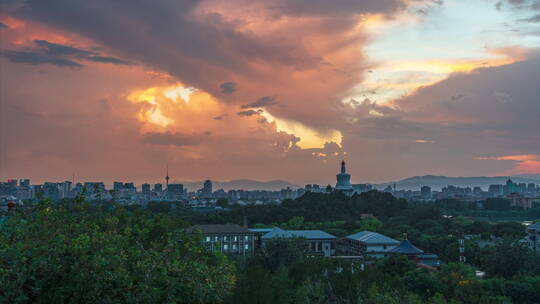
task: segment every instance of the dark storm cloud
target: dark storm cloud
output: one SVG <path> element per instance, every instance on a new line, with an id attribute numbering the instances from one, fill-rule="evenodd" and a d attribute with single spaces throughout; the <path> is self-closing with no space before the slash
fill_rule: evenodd
<path id="1" fill-rule="evenodd" d="M 237 111 L 237 115 L 240 116 L 250 116 L 257 115 L 262 113 L 262 111 L 258 110 L 247 110 L 238 112 Z"/>
<path id="2" fill-rule="evenodd" d="M 7 25 L 0 22 L 0 29 L 5 29 L 9 28 Z"/>
<path id="3" fill-rule="evenodd" d="M 526 61 L 504 66 L 479 69 L 470 74 L 457 74 L 434 85 L 420 89 L 414 94 L 394 102 L 394 108 L 385 112 L 379 107 L 371 109 L 385 114 L 381 117 L 369 117 L 358 122 L 358 128 L 365 135 L 387 138 L 397 136 L 405 138 L 443 138 L 446 144 L 461 149 L 467 145 L 474 151 L 489 149 L 503 150 L 506 154 L 537 153 L 540 149 L 540 104 L 538 100 L 540 89 L 537 84 L 540 77 L 540 55 L 534 55 Z M 522 81 L 527 78 L 532 81 Z"/>
<path id="4" fill-rule="evenodd" d="M 9 14 L 22 19 L 34 21 L 90 39 L 103 46 L 129 61 L 140 63 L 148 68 L 169 74 L 186 85 L 198 88 L 215 96 L 221 96 L 220 101 L 237 104 L 243 100 L 255 100 L 262 91 L 269 91 L 287 101 L 287 107 L 273 107 L 271 115 L 297 121 L 320 130 L 335 129 L 342 121 L 339 111 L 334 110 L 343 93 L 361 81 L 361 71 L 367 64 L 358 50 L 369 37 L 359 26 L 363 16 L 369 14 L 380 14 L 389 15 L 404 9 L 406 0 L 340 0 L 336 1 L 316 0 L 283 1 L 203 0 L 175 1 L 171 0 L 136 1 L 28 0 L 9 10 Z M 224 79 L 232 83 L 242 83 L 242 90 L 235 92 L 233 99 L 228 88 L 221 88 Z M 242 14 L 243 9 L 251 11 L 256 14 Z M 307 19 L 303 15 L 316 16 Z"/>
<path id="5" fill-rule="evenodd" d="M 78 57 L 86 57 L 95 53 L 85 50 L 65 45 L 58 44 L 49 42 L 45 40 L 34 40 L 34 42 L 37 46 L 42 47 L 47 55 L 59 57 L 62 56 L 70 56 L 72 55 Z"/>
<path id="6" fill-rule="evenodd" d="M 103 56 L 96 52 L 70 46 L 53 43 L 43 40 L 34 40 L 35 45 L 39 48 L 36 50 L 10 50 L 2 51 L 0 54 L 9 60 L 15 63 L 20 63 L 36 65 L 43 64 L 49 64 L 61 67 L 83 67 L 84 65 L 77 61 L 88 61 L 124 65 L 129 65 L 130 63 L 121 59 L 113 57 Z"/>
<path id="7" fill-rule="evenodd" d="M 241 109 L 257 108 L 270 106 L 275 104 L 275 98 L 271 96 L 264 96 L 252 103 L 243 105 L 242 104 Z"/>
<path id="8" fill-rule="evenodd" d="M 225 82 L 220 85 L 221 93 L 226 94 L 231 94 L 237 91 L 237 84 L 233 82 Z"/>
<path id="9" fill-rule="evenodd" d="M 90 61 L 104 63 L 108 63 L 122 65 L 130 65 L 131 63 L 127 61 L 117 58 L 113 57 L 101 56 L 88 56 L 83 59 Z"/>
<path id="10" fill-rule="evenodd" d="M 36 65 L 45 64 L 49 64 L 61 67 L 83 67 L 83 65 L 74 61 L 64 58 L 52 56 L 36 52 L 24 51 L 19 51 L 8 50 L 4 51 L 0 51 L 0 55 L 5 57 L 12 62 L 17 63 Z"/>
<path id="11" fill-rule="evenodd" d="M 204 139 L 204 137 L 212 135 L 208 132 L 203 134 L 185 134 L 177 132 L 167 132 L 163 133 L 155 132 L 151 132 L 143 135 L 141 142 L 143 143 L 159 145 L 189 146 L 193 146 L 201 144 Z"/>
<path id="12" fill-rule="evenodd" d="M 291 1 L 283 0 L 278 2 L 278 4 L 274 5 L 274 9 L 287 14 L 308 15 L 319 15 L 323 16 L 334 15 L 343 15 L 360 14 L 372 12 L 391 12 L 397 9 L 404 8 L 405 6 L 404 2 L 399 0 L 360 1 L 356 0 L 336 0 L 332 1 L 322 0 L 295 0 Z"/>

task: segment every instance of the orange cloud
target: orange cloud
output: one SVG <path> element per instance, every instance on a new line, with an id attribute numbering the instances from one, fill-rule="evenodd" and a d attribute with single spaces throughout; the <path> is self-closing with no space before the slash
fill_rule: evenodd
<path id="1" fill-rule="evenodd" d="M 536 154 L 525 154 L 521 155 L 511 155 L 495 157 L 479 157 L 475 159 L 482 160 L 494 160 L 511 161 L 515 162 L 515 167 L 506 173 L 511 174 L 536 173 L 540 173 L 540 155 Z"/>

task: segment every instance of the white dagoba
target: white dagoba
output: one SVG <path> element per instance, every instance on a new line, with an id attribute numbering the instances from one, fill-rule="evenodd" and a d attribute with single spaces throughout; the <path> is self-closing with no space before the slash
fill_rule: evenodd
<path id="1" fill-rule="evenodd" d="M 350 179 L 351 175 L 347 173 L 346 172 L 346 168 L 345 161 L 341 161 L 341 171 L 340 173 L 336 175 L 337 182 L 335 188 L 336 190 L 353 193 L 354 189 L 352 185 L 351 186 Z"/>

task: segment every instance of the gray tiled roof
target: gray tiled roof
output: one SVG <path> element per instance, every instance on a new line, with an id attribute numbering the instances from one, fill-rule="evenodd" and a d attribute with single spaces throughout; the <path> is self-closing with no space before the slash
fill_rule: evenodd
<path id="1" fill-rule="evenodd" d="M 396 245 L 400 243 L 399 241 L 378 233 L 369 231 L 363 231 L 344 237 L 346 238 L 359 241 L 370 245 L 381 244 L 392 245 Z"/>
<path id="2" fill-rule="evenodd" d="M 336 237 L 330 234 L 320 230 L 284 230 L 276 227 L 271 231 L 267 233 L 262 236 L 263 239 L 280 238 L 291 238 L 296 237 L 310 239 L 336 239 Z"/>
<path id="3" fill-rule="evenodd" d="M 204 234 L 253 234 L 253 232 L 242 226 L 235 224 L 216 224 L 212 225 L 195 225 L 191 227 L 186 229 L 186 233 L 194 233 L 198 231 Z"/>
<path id="4" fill-rule="evenodd" d="M 249 228 L 250 231 L 257 233 L 267 233 L 273 230 L 275 228 Z"/>
<path id="5" fill-rule="evenodd" d="M 407 240 L 403 240 L 398 246 L 390 250 L 390 252 L 397 253 L 412 255 L 425 253 L 424 252 L 424 251 L 414 246 L 411 242 Z"/>
<path id="6" fill-rule="evenodd" d="M 527 229 L 540 229 L 540 222 L 533 224 L 527 227 Z"/>

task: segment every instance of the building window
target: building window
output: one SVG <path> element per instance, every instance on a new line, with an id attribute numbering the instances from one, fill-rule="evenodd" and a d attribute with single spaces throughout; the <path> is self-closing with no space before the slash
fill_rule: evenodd
<path id="1" fill-rule="evenodd" d="M 316 251 L 315 244 L 315 242 L 310 242 L 310 247 L 311 251 Z"/>
<path id="2" fill-rule="evenodd" d="M 223 245 L 223 248 L 226 252 L 229 248 L 229 245 L 228 244 L 224 244 L 226 245 Z"/>
<path id="3" fill-rule="evenodd" d="M 245 244 L 244 247 L 245 250 L 249 250 L 249 244 Z"/>
<path id="4" fill-rule="evenodd" d="M 224 241 L 227 241 L 228 239 L 227 235 L 226 237 L 225 235 L 223 238 Z"/>
<path id="5" fill-rule="evenodd" d="M 334 242 L 330 242 L 330 247 L 332 250 L 335 249 L 335 243 Z"/>
<path id="6" fill-rule="evenodd" d="M 233 237 L 235 242 L 238 241 L 238 237 L 236 236 Z"/>
<path id="7" fill-rule="evenodd" d="M 322 242 L 317 242 L 317 251 L 322 251 Z"/>
<path id="8" fill-rule="evenodd" d="M 383 245 L 383 249 L 386 250 L 387 249 L 387 245 Z"/>
<path id="9" fill-rule="evenodd" d="M 249 236 L 246 235 L 245 238 L 246 242 L 247 241 L 249 240 Z"/>
<path id="10" fill-rule="evenodd" d="M 236 250 L 237 249 L 237 245 L 235 244 L 233 244 L 232 247 L 233 250 Z"/>
<path id="11" fill-rule="evenodd" d="M 211 241 L 211 237 L 208 236 L 204 239 L 206 239 L 206 242 L 210 242 Z"/>

